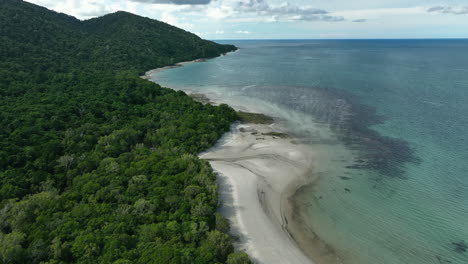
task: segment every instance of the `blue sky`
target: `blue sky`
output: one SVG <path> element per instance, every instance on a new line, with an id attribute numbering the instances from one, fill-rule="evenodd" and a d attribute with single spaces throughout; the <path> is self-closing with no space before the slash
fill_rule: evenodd
<path id="1" fill-rule="evenodd" d="M 378 38 L 468 38 L 468 0 L 320 0 L 162 0 L 29 0 L 27 1 L 84 19 L 90 18 L 121 10 L 160 20 L 195 33 L 206 39 L 321 39 Z"/>

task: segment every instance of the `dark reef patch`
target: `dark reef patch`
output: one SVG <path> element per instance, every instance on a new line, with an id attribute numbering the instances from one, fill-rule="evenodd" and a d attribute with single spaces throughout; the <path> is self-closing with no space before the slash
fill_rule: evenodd
<path id="1" fill-rule="evenodd" d="M 347 166 L 348 169 L 370 169 L 386 176 L 405 178 L 404 167 L 406 163 L 419 163 L 420 159 L 416 156 L 413 148 L 404 140 L 385 136 L 370 128 L 385 121 L 385 117 L 378 114 L 375 108 L 359 102 L 359 98 L 353 94 L 336 89 L 309 87 L 261 87 L 257 86 L 246 91 L 249 95 L 261 98 L 268 94 L 269 100 L 307 114 L 313 117 L 316 122 L 329 126 L 337 136 L 339 141 L 343 142 L 346 146 L 355 152 L 358 156 L 352 165 Z M 331 144 L 337 143 L 322 138 L 313 131 L 302 131 L 304 137 L 308 139 L 310 143 Z"/>
<path id="2" fill-rule="evenodd" d="M 467 252 L 468 248 L 468 245 L 463 241 L 459 241 L 461 242 L 454 242 L 451 244 L 455 246 L 455 251 L 459 253 L 463 253 Z"/>

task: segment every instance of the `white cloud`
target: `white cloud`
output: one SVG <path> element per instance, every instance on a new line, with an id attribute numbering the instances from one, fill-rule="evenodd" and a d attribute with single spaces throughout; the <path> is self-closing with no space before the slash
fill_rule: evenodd
<path id="1" fill-rule="evenodd" d="M 162 13 L 160 20 L 168 24 L 181 28 L 186 30 L 190 30 L 194 28 L 194 25 L 191 23 L 183 22 L 182 20 L 171 13 L 169 12 L 166 12 Z"/>
<path id="2" fill-rule="evenodd" d="M 217 34 L 223 34 L 226 32 L 223 30 L 218 30 L 214 33 Z"/>
<path id="3" fill-rule="evenodd" d="M 200 37 L 204 38 L 206 35 L 205 33 L 201 32 L 191 32 L 194 34 Z"/>
<path id="4" fill-rule="evenodd" d="M 237 34 L 251 34 L 251 32 L 244 30 L 239 30 L 234 32 Z"/>
<path id="5" fill-rule="evenodd" d="M 233 8 L 229 6 L 225 6 L 223 6 L 225 5 L 219 6 L 209 7 L 205 12 L 207 17 L 210 18 L 218 20 L 225 19 L 225 18 L 233 16 L 235 13 Z"/>
<path id="6" fill-rule="evenodd" d="M 86 18 L 100 16 L 114 11 L 108 1 L 88 0 L 65 0 L 61 1 L 45 0 L 29 0 L 29 2 L 48 7 L 49 8 L 58 12 L 61 12 L 75 16 L 79 18 Z"/>

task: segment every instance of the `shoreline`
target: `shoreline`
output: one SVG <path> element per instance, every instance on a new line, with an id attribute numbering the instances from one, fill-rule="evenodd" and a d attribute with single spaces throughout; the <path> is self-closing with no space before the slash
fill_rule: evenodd
<path id="1" fill-rule="evenodd" d="M 195 60 L 179 62 L 172 65 L 162 67 L 153 69 L 146 72 L 145 73 L 141 78 L 146 80 L 150 80 L 151 82 L 151 76 L 162 71 L 175 68 L 182 67 L 189 64 L 199 62 L 203 62 L 208 60 L 210 58 L 202 58 L 198 59 L 195 59 Z"/>
<path id="2" fill-rule="evenodd" d="M 308 240 L 306 235 L 301 234 L 301 224 L 297 220 L 296 205 L 294 199 L 295 194 L 304 186 L 311 184 L 317 178 L 312 173 L 314 153 L 303 145 L 297 144 L 295 138 L 280 136 L 288 134 L 283 129 L 279 129 L 272 119 L 272 123 L 255 124 L 249 121 L 243 124 L 238 122 L 231 125 L 231 130 L 221 137 L 215 146 L 199 154 L 200 158 L 208 160 L 216 173 L 219 190 L 219 199 L 221 203 L 218 211 L 231 222 L 231 234 L 239 239 L 234 243 L 236 250 L 246 252 L 255 263 L 278 263 L 318 264 L 312 259 L 316 257 L 307 247 L 318 245 Z M 142 78 L 151 80 L 152 75 L 165 70 L 180 67 L 191 63 L 204 61 L 208 59 L 197 59 L 148 71 Z M 221 103 L 207 95 L 196 93 L 203 98 L 202 103 Z M 253 113 L 249 109 L 235 109 Z"/>
<path id="3" fill-rule="evenodd" d="M 289 224 L 292 219 L 293 208 L 290 204 L 289 200 L 299 187 L 308 183 L 312 180 L 310 176 L 314 153 L 293 142 L 294 138 L 288 138 L 272 136 L 271 132 L 283 133 L 267 124 L 256 124 L 250 123 L 244 124 L 236 123 L 231 126 L 231 132 L 227 133 L 219 140 L 217 145 L 205 152 L 200 154 L 200 158 L 208 160 L 218 175 L 219 197 L 222 202 L 219 212 L 231 221 L 231 233 L 240 239 L 234 244 L 237 250 L 244 251 L 257 263 L 282 263 L 315 264 L 299 247 L 288 229 Z"/>
<path id="4" fill-rule="evenodd" d="M 218 58 L 216 57 L 208 57 L 206 58 L 200 58 L 188 61 L 184 61 L 175 63 L 175 64 L 157 68 L 148 71 L 140 78 L 147 80 L 151 80 L 152 75 L 156 74 L 165 70 L 181 67 L 185 66 L 186 65 L 199 62 L 203 62 L 207 61 L 211 59 Z M 226 54 L 230 53 L 234 53 L 239 51 L 239 47 L 238 49 L 219 55 L 218 57 L 226 56 Z"/>

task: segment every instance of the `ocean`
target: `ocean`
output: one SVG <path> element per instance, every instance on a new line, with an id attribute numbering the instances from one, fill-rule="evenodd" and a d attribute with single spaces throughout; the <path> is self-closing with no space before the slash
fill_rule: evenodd
<path id="1" fill-rule="evenodd" d="M 298 220 L 302 223 L 305 234 L 322 245 L 320 249 L 309 249 L 318 261 L 325 255 L 333 255 L 334 263 L 357 264 L 369 263 L 396 264 L 468 264 L 468 40 L 428 40 L 288 40 L 220 41 L 238 46 L 239 51 L 214 59 L 160 72 L 153 76 L 153 80 L 164 86 L 195 93 L 202 93 L 242 109 L 254 109 L 271 115 L 302 143 L 316 150 L 319 161 L 312 171 L 319 179 L 298 190 L 294 197 Z"/>

